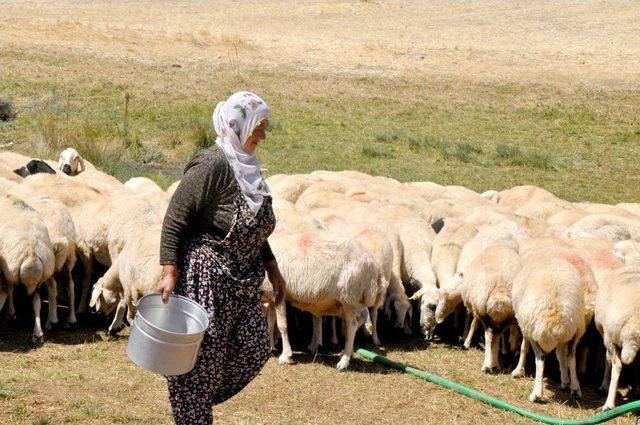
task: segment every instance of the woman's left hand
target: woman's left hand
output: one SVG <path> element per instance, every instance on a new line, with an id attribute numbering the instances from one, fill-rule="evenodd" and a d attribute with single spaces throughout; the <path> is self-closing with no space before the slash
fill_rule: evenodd
<path id="1" fill-rule="evenodd" d="M 265 269 L 267 273 L 268 278 L 271 283 L 273 287 L 275 298 L 275 303 L 278 304 L 283 301 L 285 296 L 286 290 L 286 283 L 279 270 L 278 265 L 276 260 L 273 260 L 265 263 Z"/>

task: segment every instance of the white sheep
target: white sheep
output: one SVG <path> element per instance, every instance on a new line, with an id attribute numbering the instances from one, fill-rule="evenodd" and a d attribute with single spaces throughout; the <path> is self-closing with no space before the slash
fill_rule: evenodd
<path id="1" fill-rule="evenodd" d="M 80 155 L 76 149 L 72 148 L 67 148 L 62 151 L 59 157 L 58 163 L 56 168 L 65 174 L 71 176 L 75 176 L 84 171 L 87 166 L 94 168 L 87 160 L 86 164 L 85 161 Z"/>
<path id="2" fill-rule="evenodd" d="M 177 189 L 181 181 L 179 180 L 173 183 L 167 188 L 166 192 L 169 196 L 171 198 Z"/>
<path id="3" fill-rule="evenodd" d="M 43 340 L 43 335 L 40 317 L 41 302 L 38 287 L 42 282 L 46 282 L 51 286 L 50 279 L 54 272 L 55 259 L 46 227 L 35 210 L 22 200 L 10 195 L 0 196 L 0 216 L 11 219 L 0 220 L 0 267 L 3 282 L 10 287 L 25 285 L 28 295 L 32 295 L 32 303 L 35 320 L 35 324 L 32 338 L 35 343 Z M 0 284 L 0 310 L 4 304 L 8 295 Z"/>
<path id="4" fill-rule="evenodd" d="M 633 362 L 640 347 L 640 317 L 637 312 L 640 304 L 640 264 L 626 264 L 611 273 L 601 282 L 596 299 L 595 316 L 596 327 L 603 337 L 605 347 L 607 351 L 607 372 L 601 390 L 606 385 L 607 377 L 610 380 L 607 399 L 602 410 L 614 409 L 620 374 L 623 365 L 628 365 Z"/>
<path id="5" fill-rule="evenodd" d="M 53 199 L 39 196 L 24 186 L 0 178 L 0 193 L 13 195 L 25 201 L 37 212 L 47 228 L 55 259 L 54 273 L 64 273 L 67 285 L 67 292 L 69 299 L 69 312 L 67 324 L 72 325 L 77 323 L 75 312 L 75 287 L 72 275 L 72 271 L 76 263 L 76 233 L 72 218 L 67 209 L 62 203 Z M 45 328 L 49 330 L 58 322 L 57 313 L 56 291 L 57 287 L 55 277 L 51 276 L 48 286 L 49 304 L 48 309 L 49 313 Z M 10 315 L 14 314 L 11 296 L 9 299 Z"/>
<path id="6" fill-rule="evenodd" d="M 163 217 L 167 209 L 170 199 L 170 195 L 161 189 L 155 182 L 148 178 L 144 177 L 133 177 L 124 184 L 127 188 L 147 201 L 156 207 L 160 215 Z"/>
<path id="7" fill-rule="evenodd" d="M 159 263 L 159 252 L 161 232 L 162 228 L 160 224 L 139 228 L 137 232 L 130 234 L 122 250 L 105 274 L 96 283 L 92 291 L 90 306 L 107 314 L 116 309 L 115 317 L 109 328 L 109 333 L 116 333 L 122 328 L 124 312 L 128 310 L 128 317 L 130 324 L 135 316 L 135 307 L 141 297 L 154 292 L 157 285 L 161 278 L 162 269 Z"/>
<path id="8" fill-rule="evenodd" d="M 595 235 L 601 238 L 614 243 L 620 241 L 628 239 L 640 240 L 640 221 L 611 214 L 591 214 L 573 223 L 573 227 L 579 228 Z"/>
<path id="9" fill-rule="evenodd" d="M 514 245 L 497 244 L 490 246 L 481 252 L 468 266 L 463 279 L 462 296 L 465 303 L 485 328 L 485 356 L 481 371 L 486 372 L 493 372 L 499 368 L 498 354 L 499 344 L 499 338 L 510 325 L 515 318 L 511 297 L 513 279 L 521 267 L 520 258 Z"/>
<path id="10" fill-rule="evenodd" d="M 524 373 L 524 360 L 530 343 L 535 353 L 536 372 L 533 390 L 528 399 L 533 402 L 541 400 L 543 395 L 544 360 L 546 355 L 555 349 L 560 366 L 562 388 L 570 387 L 573 395 L 577 397 L 582 396 L 576 370 L 576 348 L 592 317 L 595 299 L 596 283 L 592 271 L 584 260 L 572 250 L 561 247 L 545 247 L 529 250 L 522 258 L 522 267 L 514 279 L 512 291 L 512 299 L 515 315 L 523 335 L 523 343 L 520 356 L 521 360 L 512 375 L 521 377 Z"/>
<path id="11" fill-rule="evenodd" d="M 380 293 L 381 280 L 374 258 L 366 252 L 353 240 L 324 231 L 297 233 L 273 233 L 269 240 L 272 249 L 279 262 L 281 271 L 287 284 L 286 299 L 295 306 L 319 317 L 325 315 L 342 317 L 346 329 L 344 353 L 336 368 L 341 371 L 347 368 L 353 352 L 355 333 L 358 327 L 357 313 L 374 305 Z"/>

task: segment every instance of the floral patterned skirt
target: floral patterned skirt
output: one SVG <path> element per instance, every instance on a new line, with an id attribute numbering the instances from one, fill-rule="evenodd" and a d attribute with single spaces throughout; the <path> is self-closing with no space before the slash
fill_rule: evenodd
<path id="1" fill-rule="evenodd" d="M 170 403 L 176 424 L 213 424 L 212 406 L 223 402 L 239 392 L 257 375 L 269 358 L 270 352 L 265 319 L 261 309 L 258 277 L 240 285 L 239 281 L 228 275 L 228 269 L 221 266 L 218 256 L 208 243 L 196 241 L 189 244 L 185 252 L 180 279 L 175 288 L 175 293 L 192 299 L 208 310 L 210 323 L 203 339 L 199 355 L 193 370 L 185 375 L 167 377 Z M 264 275 L 262 271 L 250 275 Z"/>

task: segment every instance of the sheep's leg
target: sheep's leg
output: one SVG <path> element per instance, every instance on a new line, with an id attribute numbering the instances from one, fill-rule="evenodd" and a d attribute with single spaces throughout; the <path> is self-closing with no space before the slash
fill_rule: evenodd
<path id="1" fill-rule="evenodd" d="M 279 364 L 290 364 L 292 361 L 292 350 L 289 339 L 288 334 L 288 324 L 286 314 L 286 305 L 285 301 L 283 301 L 275 306 L 276 318 L 277 327 L 281 335 L 282 339 L 282 353 L 278 360 Z"/>
<path id="2" fill-rule="evenodd" d="M 523 377 L 525 374 L 525 370 L 526 360 L 530 345 L 528 340 L 523 336 L 517 367 L 511 373 L 512 377 L 517 378 Z"/>
<path id="3" fill-rule="evenodd" d="M 462 346 L 466 349 L 470 349 L 472 343 L 473 337 L 476 331 L 478 326 L 479 320 L 476 315 L 473 315 L 473 317 L 469 324 L 467 331 L 466 337 Z M 486 346 L 486 340 L 485 342 L 485 348 Z"/>
<path id="4" fill-rule="evenodd" d="M 331 342 L 333 345 L 337 345 L 338 343 L 337 329 L 336 325 L 337 317 L 332 315 L 331 320 Z"/>
<path id="5" fill-rule="evenodd" d="M 76 310 L 77 313 L 86 313 L 87 299 L 89 291 L 90 284 L 92 271 L 93 267 L 92 260 L 91 256 L 87 255 L 83 253 L 78 253 L 83 267 L 83 274 L 81 295 L 80 297 L 79 304 Z"/>
<path id="6" fill-rule="evenodd" d="M 511 352 L 515 352 L 517 350 L 518 344 L 519 346 L 518 341 L 521 335 L 520 336 L 520 331 L 517 325 L 513 324 L 512 323 L 509 327 L 509 339 L 508 337 L 509 347 Z"/>
<path id="7" fill-rule="evenodd" d="M 67 323 L 70 327 L 77 323 L 76 313 L 75 298 L 75 284 L 72 276 L 73 264 L 67 261 L 64 266 L 64 271 L 66 275 L 68 295 L 69 301 L 69 314 L 67 319 Z"/>
<path id="8" fill-rule="evenodd" d="M 358 323 L 356 317 L 355 309 L 345 307 L 343 313 L 343 321 L 346 327 L 345 334 L 345 342 L 343 355 L 337 366 L 337 371 L 343 371 L 347 369 L 353 352 L 355 336 L 358 327 Z"/>
<path id="9" fill-rule="evenodd" d="M 313 331 L 312 338 L 311 342 L 308 347 L 308 350 L 313 353 L 317 353 L 320 345 L 322 345 L 322 317 L 314 314 L 312 315 Z"/>
<path id="10" fill-rule="evenodd" d="M 265 310 L 267 321 L 269 338 L 270 342 L 270 347 L 271 351 L 276 351 L 275 342 L 275 333 L 276 319 L 275 312 L 271 303 L 266 306 Z"/>
<path id="11" fill-rule="evenodd" d="M 34 315 L 35 323 L 32 338 L 33 343 L 39 343 L 43 342 L 43 331 L 42 331 L 40 314 L 41 308 L 41 299 L 37 288 L 36 291 L 33 295 L 32 300 L 32 304 Z"/>
<path id="12" fill-rule="evenodd" d="M 369 308 L 369 314 L 371 322 L 371 332 L 373 344 L 376 346 L 380 346 L 380 342 L 377 331 L 377 325 L 378 311 L 377 307 L 374 306 Z"/>
<path id="13" fill-rule="evenodd" d="M 579 354 L 579 359 L 577 359 L 577 372 L 581 374 L 585 374 L 587 370 L 588 358 L 589 358 L 590 350 L 588 346 L 585 346 L 580 349 Z"/>
<path id="14" fill-rule="evenodd" d="M 126 320 L 129 326 L 132 326 L 136 313 L 136 304 L 134 304 L 133 300 L 129 300 L 127 304 L 127 311 Z"/>
<path id="15" fill-rule="evenodd" d="M 608 389 L 611 377 L 611 361 L 609 353 L 609 351 L 607 351 L 605 365 L 605 370 L 604 372 L 603 379 L 599 388 L 598 387 L 598 392 L 603 393 L 601 394 L 606 394 Z"/>
<path id="16" fill-rule="evenodd" d="M 471 324 L 473 323 L 473 319 L 475 319 L 475 315 L 474 314 L 473 316 L 471 312 L 465 310 L 464 315 L 465 313 L 465 323 L 461 339 L 466 342 L 469 336 L 471 328 Z M 459 320 L 457 312 L 454 316 L 455 317 L 454 324 L 454 328 L 456 329 L 458 328 Z"/>
<path id="17" fill-rule="evenodd" d="M 122 329 L 123 325 L 123 320 L 124 316 L 127 306 L 127 302 L 124 296 L 122 296 L 117 306 L 115 315 L 114 319 L 109 327 L 109 333 L 113 335 L 117 333 Z"/>
<path id="18" fill-rule="evenodd" d="M 484 373 L 493 373 L 497 368 L 497 360 L 499 337 L 490 326 L 485 326 L 485 345 L 484 349 L 485 351 L 484 362 L 481 371 Z"/>
<path id="19" fill-rule="evenodd" d="M 53 276 L 46 281 L 47 288 L 48 298 L 48 316 L 47 321 L 45 324 L 45 328 L 49 331 L 54 327 L 52 326 L 58 323 L 57 308 L 57 283 Z"/>
<path id="20" fill-rule="evenodd" d="M 622 367 L 622 363 L 618 348 L 612 347 L 609 352 L 609 356 L 611 363 L 611 377 L 610 381 L 608 394 L 606 402 L 602 409 L 605 411 L 614 408 L 617 394 L 619 379 Z"/>
<path id="21" fill-rule="evenodd" d="M 3 290 L 1 286 L 0 287 L 0 311 L 1 311 L 8 297 L 8 293 Z"/>
<path id="22" fill-rule="evenodd" d="M 536 368 L 534 384 L 533 390 L 528 399 L 532 402 L 537 402 L 542 400 L 543 394 L 544 363 L 545 359 L 545 354 L 541 347 L 534 341 L 530 341 L 531 346 L 533 349 L 535 356 L 535 362 Z"/>
<path id="23" fill-rule="evenodd" d="M 577 373 L 576 362 L 576 356 L 577 346 L 579 341 L 580 340 L 576 338 L 570 343 L 569 347 L 567 360 L 568 362 L 568 367 L 570 375 L 570 383 L 571 393 L 574 398 L 579 399 L 583 396 L 582 395 L 580 385 Z"/>
<path id="24" fill-rule="evenodd" d="M 13 285 L 8 285 L 7 288 L 7 294 L 6 294 L 8 302 L 7 311 L 8 318 L 11 320 L 15 320 L 16 318 L 16 312 L 14 302 L 14 295 L 13 297 L 14 290 Z"/>
<path id="25" fill-rule="evenodd" d="M 556 348 L 555 352 L 559 365 L 560 372 L 561 376 L 561 389 L 564 390 L 569 389 L 571 382 L 569 375 L 568 362 L 568 349 L 567 344 L 559 344 Z"/>

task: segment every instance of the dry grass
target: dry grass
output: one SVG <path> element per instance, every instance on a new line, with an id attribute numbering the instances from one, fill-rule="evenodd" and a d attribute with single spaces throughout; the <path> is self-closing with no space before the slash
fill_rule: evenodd
<path id="1" fill-rule="evenodd" d="M 0 423 L 162 424 L 171 423 L 164 379 L 138 368 L 127 359 L 125 352 L 126 338 L 108 338 L 94 319 L 94 324 L 73 334 L 59 331 L 48 333 L 46 345 L 34 349 L 29 340 L 27 327 L 18 332 L 0 332 L 0 357 L 3 365 L 0 375 Z M 230 424 L 365 423 L 400 424 L 431 423 L 458 424 L 529 423 L 524 418 L 492 408 L 416 378 L 383 368 L 363 359 L 355 358 L 348 373 L 337 373 L 334 368 L 340 353 L 329 351 L 315 357 L 297 352 L 294 358 L 299 362 L 291 366 L 278 366 L 275 358 L 271 359 L 260 375 L 239 395 L 215 409 L 216 423 Z M 479 371 L 483 354 L 478 350 L 465 351 L 445 344 L 430 345 L 416 338 L 384 345 L 379 352 L 391 358 L 462 383 L 514 404 L 548 415 L 567 418 L 579 418 L 597 414 L 603 399 L 595 394 L 592 386 L 583 386 L 584 400 L 577 404 L 558 388 L 558 382 L 548 380 L 545 390 L 550 402 L 534 406 L 525 399 L 532 388 L 532 377 L 516 380 L 507 375 L 485 376 Z M 627 423 L 629 419 L 621 418 L 611 423 Z"/>

